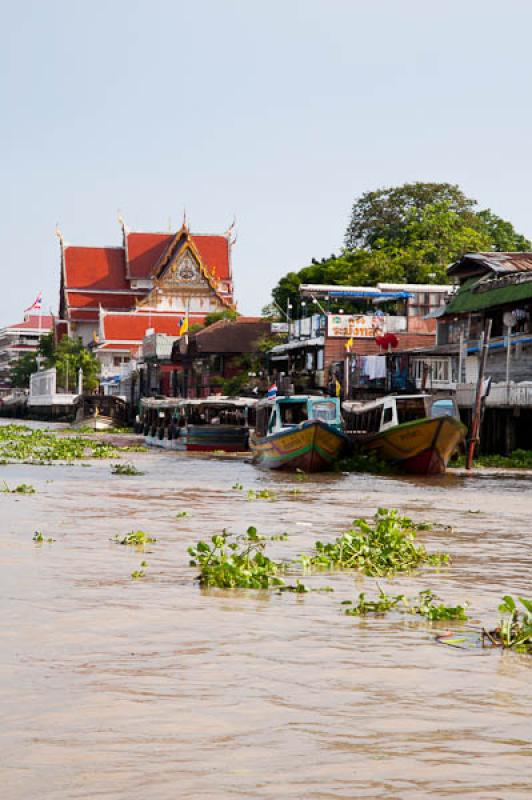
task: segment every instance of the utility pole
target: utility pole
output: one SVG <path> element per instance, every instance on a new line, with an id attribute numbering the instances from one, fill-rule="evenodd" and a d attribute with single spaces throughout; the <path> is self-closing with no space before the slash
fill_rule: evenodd
<path id="1" fill-rule="evenodd" d="M 492 320 L 488 319 L 485 324 L 481 339 L 480 360 L 475 399 L 471 428 L 466 461 L 466 469 L 471 471 L 475 449 L 480 440 L 480 427 L 482 412 L 482 405 L 484 376 L 488 353 L 492 324 Z"/>

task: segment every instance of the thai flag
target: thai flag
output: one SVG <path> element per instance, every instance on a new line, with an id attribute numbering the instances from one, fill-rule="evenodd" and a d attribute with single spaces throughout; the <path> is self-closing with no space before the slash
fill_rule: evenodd
<path id="1" fill-rule="evenodd" d="M 37 296 L 33 304 L 29 307 L 24 310 L 26 312 L 33 310 L 41 310 L 42 304 L 42 290 Z"/>
<path id="2" fill-rule="evenodd" d="M 278 389 L 276 383 L 273 383 L 270 387 L 267 392 L 267 398 L 272 398 L 277 396 Z"/>

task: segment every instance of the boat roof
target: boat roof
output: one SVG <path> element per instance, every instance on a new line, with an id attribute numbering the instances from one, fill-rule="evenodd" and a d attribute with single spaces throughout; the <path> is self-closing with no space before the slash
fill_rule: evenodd
<path id="1" fill-rule="evenodd" d="M 188 399 L 182 398 L 142 398 L 142 406 L 154 408 L 182 408 L 190 406 L 198 407 L 206 405 L 220 407 L 253 407 L 257 402 L 256 398 L 214 395 L 203 398 L 192 398 Z"/>
<path id="2" fill-rule="evenodd" d="M 427 393 L 418 393 L 412 394 L 386 395 L 371 401 L 366 402 L 350 401 L 344 401 L 342 407 L 346 412 L 363 411 L 370 410 L 379 406 L 383 406 L 386 401 L 392 400 L 395 401 L 399 400 L 422 399 L 432 397 Z"/>
<path id="3" fill-rule="evenodd" d="M 323 402 L 324 400 L 329 401 L 335 401 L 337 398 L 321 395 L 276 395 L 275 397 L 265 398 L 258 401 L 258 406 L 261 407 L 268 405 L 274 405 L 278 402 L 297 402 L 301 403 L 310 400 Z"/>

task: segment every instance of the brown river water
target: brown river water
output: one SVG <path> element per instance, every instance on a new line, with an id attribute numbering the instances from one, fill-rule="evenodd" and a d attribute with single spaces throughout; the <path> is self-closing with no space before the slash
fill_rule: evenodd
<path id="1" fill-rule="evenodd" d="M 268 544 L 270 557 L 291 558 L 347 528 L 355 517 L 372 515 L 379 506 L 396 507 L 418 520 L 428 519 L 453 529 L 421 532 L 418 539 L 429 548 L 449 551 L 451 566 L 382 582 L 383 588 L 412 594 L 430 586 L 449 604 L 470 601 L 470 624 L 495 625 L 502 594 L 532 596 L 532 476 L 448 476 L 426 479 L 330 474 L 299 482 L 292 476 L 260 471 L 243 459 L 206 458 L 151 451 L 126 457 L 146 474 L 136 477 L 111 476 L 110 461 L 65 466 L 1 465 L 0 481 L 34 484 L 36 495 L 0 495 L 0 797 L 4 800 L 141 799 L 157 800 L 239 798 L 332 800 L 336 798 L 522 800 L 532 798 L 532 657 L 510 652 L 454 649 L 435 642 L 437 632 L 460 629 L 460 623 L 432 623 L 404 614 L 362 619 L 344 616 L 341 601 L 376 591 L 375 580 L 343 572 L 303 579 L 310 587 L 331 586 L 335 592 L 298 595 L 274 592 L 199 590 L 186 547 L 225 528 L 242 532 L 252 524 L 263 534 L 289 533 L 289 540 Z M 140 528 L 158 539 L 143 552 L 111 542 L 112 537 Z M 250 489 L 274 489 L 276 500 L 247 500 Z M 148 563 L 145 579 L 132 580 L 130 576 L 144 558 Z M 37 545 L 31 538 L 37 528 L 57 541 Z"/>

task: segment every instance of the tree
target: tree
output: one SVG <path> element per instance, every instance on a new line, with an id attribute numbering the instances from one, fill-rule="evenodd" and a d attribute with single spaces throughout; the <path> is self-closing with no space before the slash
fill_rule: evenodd
<path id="1" fill-rule="evenodd" d="M 391 245 L 405 247 L 408 243 L 408 227 L 410 223 L 420 220 L 424 209 L 434 204 L 445 203 L 451 213 L 463 218 L 465 222 L 470 222 L 475 216 L 474 208 L 476 201 L 466 197 L 458 186 L 446 183 L 426 183 L 418 182 L 395 187 L 389 187 L 365 193 L 354 202 L 350 220 L 345 237 L 345 246 L 347 250 L 380 248 Z"/>
<path id="2" fill-rule="evenodd" d="M 467 252 L 490 251 L 524 251 L 532 249 L 531 243 L 522 235 L 516 232 L 512 224 L 487 210 L 476 211 L 476 200 L 467 197 L 458 186 L 446 183 L 423 183 L 419 182 L 365 193 L 355 201 L 350 222 L 345 235 L 345 248 L 342 254 L 318 261 L 312 258 L 312 264 L 296 272 L 290 272 L 282 278 L 272 292 L 275 302 L 284 310 L 290 301 L 294 309 L 293 314 L 299 311 L 299 287 L 301 283 L 371 285 L 381 282 L 447 283 L 446 271 L 449 264 Z M 341 306 L 350 311 L 357 311 L 356 304 L 343 302 Z"/>
<path id="3" fill-rule="evenodd" d="M 204 320 L 204 327 L 207 327 L 221 320 L 235 320 L 239 317 L 238 312 L 232 309 L 226 309 L 222 311 L 212 312 L 207 314 Z"/>
<path id="4" fill-rule="evenodd" d="M 81 339 L 63 336 L 54 350 L 50 366 L 55 366 L 57 371 L 57 384 L 69 391 L 75 391 L 78 379 L 78 371 L 81 366 L 83 378 L 83 389 L 90 391 L 98 387 L 100 366 L 94 354 L 84 347 Z"/>
<path id="5" fill-rule="evenodd" d="M 520 252 L 529 251 L 532 247 L 531 242 L 526 239 L 522 234 L 518 234 L 511 223 L 493 214 L 490 209 L 479 211 L 477 216 L 480 223 L 484 228 L 491 239 L 492 249 L 501 252 Z"/>
<path id="6" fill-rule="evenodd" d="M 30 381 L 30 375 L 38 370 L 36 354 L 32 353 L 25 353 L 16 360 L 13 363 L 10 370 L 10 380 L 13 387 L 20 388 L 28 388 Z"/>

